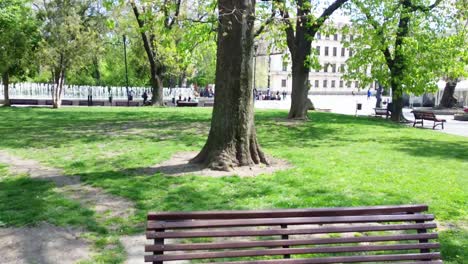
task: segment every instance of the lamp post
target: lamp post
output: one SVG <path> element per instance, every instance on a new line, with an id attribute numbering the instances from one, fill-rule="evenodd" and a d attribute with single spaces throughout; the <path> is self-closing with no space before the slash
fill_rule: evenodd
<path id="1" fill-rule="evenodd" d="M 253 82 L 253 89 L 256 90 L 256 62 L 258 45 L 256 43 L 254 46 L 254 65 Z"/>
<path id="2" fill-rule="evenodd" d="M 126 43 L 126 35 L 123 35 L 124 54 L 125 71 L 126 83 L 126 84 L 127 102 L 128 107 L 129 105 L 129 89 L 128 72 L 127 60 Z"/>

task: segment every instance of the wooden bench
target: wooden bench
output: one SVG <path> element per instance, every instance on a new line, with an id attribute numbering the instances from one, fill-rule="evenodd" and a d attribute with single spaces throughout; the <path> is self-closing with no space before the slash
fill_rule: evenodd
<path id="1" fill-rule="evenodd" d="M 61 105 L 71 105 L 69 106 L 73 105 L 73 101 L 69 100 L 62 100 Z M 53 105 L 53 101 L 51 100 L 46 100 L 46 105 Z"/>
<path id="2" fill-rule="evenodd" d="M 178 100 L 176 103 L 178 107 L 196 107 L 198 106 L 198 102 L 192 101 L 191 102 Z"/>
<path id="3" fill-rule="evenodd" d="M 415 125 L 418 124 L 422 124 L 420 125 L 424 126 L 424 120 L 434 121 L 433 128 L 434 130 L 436 126 L 441 125 L 442 129 L 444 129 L 444 123 L 447 121 L 444 119 L 438 119 L 433 112 L 421 111 L 413 110 L 412 112 L 414 116 L 415 120 L 414 119 L 413 127 L 417 126 Z"/>
<path id="4" fill-rule="evenodd" d="M 145 251 L 152 254 L 145 256 L 145 262 L 160 264 L 177 260 L 186 262 L 193 260 L 206 262 L 225 261 L 216 263 L 233 264 L 299 264 L 326 263 L 385 262 L 405 264 L 414 263 L 442 263 L 438 243 L 429 241 L 439 237 L 435 231 L 434 215 L 423 213 L 429 208 L 425 205 L 403 205 L 401 206 L 389 206 L 276 210 L 246 211 L 213 211 L 149 213 L 146 236 L 155 242 L 145 246 Z"/>
<path id="5" fill-rule="evenodd" d="M 375 115 L 378 116 L 385 116 L 386 118 L 387 119 L 388 119 L 390 115 L 391 117 L 391 111 L 386 108 L 374 108 L 375 112 Z"/>
<path id="6" fill-rule="evenodd" d="M 35 99 L 10 99 L 10 104 L 13 105 L 38 105 L 39 103 L 39 101 Z"/>
<path id="7" fill-rule="evenodd" d="M 115 106 L 131 106 L 135 107 L 140 105 L 139 102 L 133 101 L 115 101 Z"/>

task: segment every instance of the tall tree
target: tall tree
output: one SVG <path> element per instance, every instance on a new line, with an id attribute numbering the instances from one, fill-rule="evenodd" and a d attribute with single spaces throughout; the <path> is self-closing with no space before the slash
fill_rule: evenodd
<path id="1" fill-rule="evenodd" d="M 391 119 L 397 122 L 404 120 L 402 113 L 404 92 L 418 94 L 436 89 L 435 81 L 437 80 L 436 69 L 437 65 L 434 61 L 434 53 L 432 42 L 438 32 L 436 16 L 431 16 L 431 12 L 440 4 L 441 0 L 435 0 L 432 4 L 426 5 L 420 1 L 410 0 L 360 1 L 354 1 L 358 9 L 355 13 L 352 29 L 357 31 L 357 36 L 352 43 L 348 43 L 356 52 L 354 56 L 347 61 L 348 71 L 345 77 L 360 80 L 363 86 L 375 80 L 387 87 L 391 87 L 393 105 Z M 359 11 L 363 16 L 358 15 Z"/>
<path id="2" fill-rule="evenodd" d="M 293 4 L 283 0 L 276 0 L 276 4 L 285 27 L 286 39 L 288 48 L 291 55 L 292 65 L 292 82 L 291 107 L 288 116 L 291 119 L 307 119 L 307 108 L 308 92 L 310 88 L 309 81 L 309 76 L 311 64 L 311 46 L 316 34 L 331 15 L 349 0 L 335 0 L 326 8 L 319 17 L 315 17 L 312 11 L 312 4 L 310 0 L 300 0 L 294 1 L 296 6 L 296 17 L 291 17 L 288 11 L 288 6 Z M 295 26 L 293 23 L 295 20 Z"/>
<path id="3" fill-rule="evenodd" d="M 10 106 L 9 91 L 10 77 L 23 75 L 27 70 L 33 50 L 39 40 L 38 35 L 38 28 L 29 1 L 23 0 L 4 0 L 0 2 L 0 73 L 3 85 L 4 93 L 4 106 Z"/>
<path id="4" fill-rule="evenodd" d="M 100 35 L 98 29 L 103 28 L 98 25 L 101 21 L 102 16 L 100 10 L 95 1 L 87 0 L 49 0 L 37 5 L 39 12 L 39 16 L 44 22 L 41 30 L 43 38 L 40 46 L 44 64 L 51 71 L 54 85 L 52 94 L 53 108 L 59 108 L 61 105 L 61 100 L 67 71 L 73 68 L 79 68 L 92 61 L 95 53 L 99 51 L 99 39 Z"/>
<path id="5" fill-rule="evenodd" d="M 218 0 L 219 19 L 217 47 L 216 83 L 216 91 L 210 131 L 206 144 L 198 155 L 191 162 L 204 164 L 212 169 L 223 170 L 228 170 L 236 166 L 246 166 L 268 162 L 258 143 L 255 129 L 252 86 L 254 39 L 255 0 Z"/>
<path id="6" fill-rule="evenodd" d="M 152 2 L 147 1 L 143 1 L 141 9 L 137 6 L 136 2 L 132 0 L 130 3 L 138 25 L 145 50 L 150 66 L 150 78 L 153 95 L 151 101 L 152 105 L 160 106 L 164 106 L 163 97 L 163 74 L 166 68 L 161 57 L 161 51 L 158 51 L 156 47 L 156 31 L 158 26 L 161 34 L 168 33 L 174 26 L 178 18 L 181 4 L 181 0 L 168 0 Z"/>

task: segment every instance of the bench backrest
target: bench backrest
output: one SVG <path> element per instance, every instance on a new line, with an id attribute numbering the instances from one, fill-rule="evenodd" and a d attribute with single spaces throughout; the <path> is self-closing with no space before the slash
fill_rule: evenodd
<path id="1" fill-rule="evenodd" d="M 435 114 L 433 112 L 417 111 L 413 111 L 413 112 L 415 119 L 422 119 L 431 120 L 435 120 L 436 118 Z"/>
<path id="2" fill-rule="evenodd" d="M 392 206 L 279 210 L 243 211 L 215 211 L 148 213 L 147 238 L 154 240 L 154 244 L 145 246 L 145 251 L 153 254 L 144 256 L 146 262 L 160 263 L 177 260 L 202 260 L 206 262 L 223 261 L 234 264 L 269 264 L 292 263 L 296 264 L 319 263 L 384 262 L 388 261 L 409 263 L 424 260 L 428 263 L 441 263 L 440 254 L 431 250 L 438 249 L 440 244 L 428 241 L 437 238 L 437 234 L 428 230 L 436 228 L 436 224 L 431 222 L 435 216 L 422 213 L 428 209 L 426 205 L 408 205 L 404 206 Z"/>

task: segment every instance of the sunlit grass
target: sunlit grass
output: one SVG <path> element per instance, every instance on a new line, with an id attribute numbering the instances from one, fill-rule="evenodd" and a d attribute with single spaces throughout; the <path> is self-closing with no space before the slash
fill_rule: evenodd
<path id="1" fill-rule="evenodd" d="M 408 128 L 375 118 L 355 117 L 323 113 L 310 113 L 311 122 L 302 123 L 290 123 L 283 120 L 286 115 L 284 111 L 258 111 L 255 117 L 260 144 L 269 155 L 285 159 L 295 167 L 289 170 L 251 178 L 228 177 L 214 178 L 197 176 L 169 177 L 160 174 L 143 175 L 140 169 L 159 163 L 178 151 L 196 151 L 201 149 L 208 135 L 211 114 L 210 109 L 99 108 L 66 108 L 56 111 L 47 109 L 17 108 L 13 109 L 0 109 L 0 148 L 21 156 L 38 160 L 51 166 L 63 168 L 68 175 L 80 175 L 86 183 L 103 188 L 107 191 L 134 201 L 137 207 L 137 214 L 128 220 L 135 225 L 143 223 L 147 211 L 238 209 L 285 208 L 379 205 L 426 203 L 439 221 L 463 222 L 467 221 L 468 181 L 468 140 L 463 137 L 448 135 L 425 130 Z M 468 258 L 466 249 L 467 231 L 459 229 L 443 232 L 443 254 L 445 259 L 457 264 Z M 123 233 L 142 231 L 139 227 L 123 229 Z"/>

